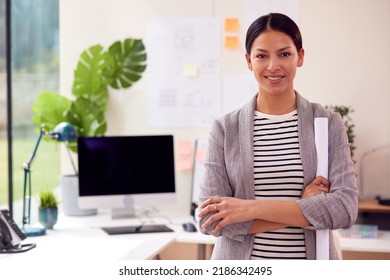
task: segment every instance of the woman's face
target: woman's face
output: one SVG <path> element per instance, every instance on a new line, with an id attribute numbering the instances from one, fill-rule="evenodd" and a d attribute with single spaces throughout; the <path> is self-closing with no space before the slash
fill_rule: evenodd
<path id="1" fill-rule="evenodd" d="M 298 52 L 292 39 L 285 33 L 273 30 L 267 30 L 259 35 L 254 41 L 252 47 L 250 55 L 246 54 L 246 58 L 249 69 L 253 72 L 258 83 L 260 93 L 265 93 L 273 95 L 279 95 L 285 93 L 289 94 L 294 92 L 293 82 L 297 67 L 303 66 L 304 50 L 302 49 Z"/>

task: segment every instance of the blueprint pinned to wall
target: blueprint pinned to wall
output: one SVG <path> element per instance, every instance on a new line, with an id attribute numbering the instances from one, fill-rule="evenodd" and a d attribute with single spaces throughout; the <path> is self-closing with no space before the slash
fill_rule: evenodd
<path id="1" fill-rule="evenodd" d="M 150 22 L 148 26 L 148 37 L 147 41 L 148 61 L 148 70 L 153 72 L 158 71 L 172 71 L 181 73 L 186 65 L 190 63 L 197 66 L 200 71 L 220 71 L 220 38 L 219 21 L 215 18 L 178 18 L 156 19 Z"/>
<path id="2" fill-rule="evenodd" d="M 220 57 L 220 32 L 217 18 L 189 18 L 177 19 L 155 19 L 148 25 L 148 39 L 147 43 L 148 59 L 149 126 L 154 127 L 169 127 L 184 128 L 193 127 L 206 128 L 210 127 L 212 122 L 221 112 Z"/>

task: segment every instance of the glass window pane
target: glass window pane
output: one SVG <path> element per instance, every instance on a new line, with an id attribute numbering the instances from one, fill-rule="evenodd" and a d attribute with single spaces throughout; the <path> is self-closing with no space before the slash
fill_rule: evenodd
<path id="1" fill-rule="evenodd" d="M 59 55 L 58 51 L 59 31 L 59 17 L 58 0 L 13 0 L 12 5 L 12 63 L 13 67 L 12 80 L 12 110 L 13 124 L 12 128 L 13 138 L 13 177 L 14 219 L 19 223 L 21 219 L 24 180 L 23 163 L 29 160 L 37 141 L 39 131 L 34 126 L 32 118 L 32 104 L 39 93 L 43 91 L 59 92 Z M 40 143 L 35 157 L 31 165 L 31 172 L 32 192 L 36 194 L 43 189 L 59 187 L 60 165 L 60 146 L 43 140 Z M 37 222 L 38 204 L 37 195 L 32 195 L 31 222 Z"/>
<path id="2" fill-rule="evenodd" d="M 6 23 L 5 20 L 5 1 L 1 1 L 0 4 L 0 67 L 0 209 L 8 208 L 8 172 L 7 139 L 7 99 L 6 76 L 6 36 L 5 27 Z"/>

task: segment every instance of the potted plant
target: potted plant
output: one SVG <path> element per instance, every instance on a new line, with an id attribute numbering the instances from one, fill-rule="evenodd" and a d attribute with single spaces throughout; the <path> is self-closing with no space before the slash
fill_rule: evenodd
<path id="1" fill-rule="evenodd" d="M 33 114 L 33 121 L 37 126 L 37 130 L 42 128 L 48 131 L 53 131 L 55 126 L 62 122 L 68 122 L 75 126 L 78 136 L 104 136 L 107 126 L 105 119 L 105 113 L 107 108 L 109 97 L 109 88 L 114 89 L 129 88 L 141 78 L 146 68 L 146 51 L 141 39 L 135 39 L 129 38 L 122 41 L 116 41 L 106 50 L 99 44 L 90 47 L 81 53 L 77 66 L 74 72 L 74 80 L 72 88 L 72 94 L 74 98 L 71 99 L 53 92 L 43 92 L 38 95 L 32 106 Z M 72 151 L 77 152 L 77 142 L 75 141 L 69 145 Z"/>
<path id="2" fill-rule="evenodd" d="M 32 107 L 33 113 L 33 121 L 38 128 L 50 132 L 60 123 L 64 122 L 71 123 L 76 129 L 79 137 L 88 136 L 104 136 L 107 129 L 107 124 L 105 120 L 105 115 L 109 99 L 109 89 L 129 88 L 141 78 L 146 68 L 146 51 L 141 39 L 128 38 L 122 41 L 116 41 L 106 50 L 99 44 L 91 46 L 81 53 L 74 74 L 74 78 L 71 99 L 54 92 L 41 92 L 35 100 Z M 97 213 L 95 209 L 79 209 L 77 205 L 78 189 L 78 172 L 74 169 L 74 174 L 61 176 L 61 187 L 63 195 L 64 211 L 65 215 L 88 215 Z M 77 153 L 77 141 L 73 141 L 66 144 L 70 150 Z M 49 139 L 44 139 L 48 141 L 56 141 Z"/>
<path id="3" fill-rule="evenodd" d="M 352 160 L 353 158 L 356 147 L 354 142 L 355 138 L 354 128 L 355 126 L 349 114 L 354 112 L 354 111 L 352 107 L 340 105 L 327 105 L 326 108 L 332 111 L 340 114 L 343 119 L 347 134 L 348 139 L 350 144 L 351 156 Z"/>
<path id="4" fill-rule="evenodd" d="M 53 229 L 53 227 L 56 223 L 58 218 L 58 209 L 57 205 L 58 205 L 57 199 L 54 193 L 50 190 L 45 190 L 47 191 L 41 191 L 39 194 L 40 205 L 39 208 L 39 222 L 47 229 Z"/>

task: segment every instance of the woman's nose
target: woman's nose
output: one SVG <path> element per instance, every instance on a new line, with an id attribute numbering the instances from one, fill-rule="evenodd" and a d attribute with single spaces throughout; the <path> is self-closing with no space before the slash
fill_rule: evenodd
<path id="1" fill-rule="evenodd" d="M 272 72 L 274 72 L 278 70 L 279 70 L 280 67 L 279 64 L 278 60 L 275 58 L 273 58 L 269 60 L 269 63 L 267 69 L 268 70 Z"/>

